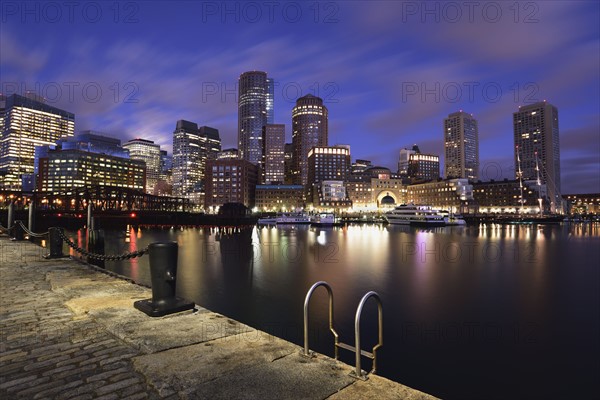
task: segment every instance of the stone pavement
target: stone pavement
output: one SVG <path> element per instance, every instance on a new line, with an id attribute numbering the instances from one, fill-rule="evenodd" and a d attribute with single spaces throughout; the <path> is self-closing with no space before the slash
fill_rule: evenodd
<path id="1" fill-rule="evenodd" d="M 373 374 L 367 381 L 358 381 L 349 376 L 352 367 L 322 355 L 309 359 L 302 357 L 300 347 L 200 307 L 196 310 L 160 318 L 151 318 L 133 308 L 133 301 L 151 297 L 151 290 L 95 270 L 74 260 L 46 260 L 41 257 L 47 250 L 27 242 L 10 242 L 6 236 L 0 236 L 0 399 L 333 399 L 435 399 L 430 396 Z"/>

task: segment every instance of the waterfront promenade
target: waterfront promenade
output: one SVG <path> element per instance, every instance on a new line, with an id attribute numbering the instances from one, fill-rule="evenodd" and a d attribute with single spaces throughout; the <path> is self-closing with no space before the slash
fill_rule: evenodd
<path id="1" fill-rule="evenodd" d="M 195 311 L 159 318 L 151 318 L 133 308 L 133 301 L 151 297 L 149 289 L 98 271 L 87 265 L 70 259 L 48 260 L 41 258 L 47 250 L 28 242 L 12 242 L 5 235 L 0 238 L 0 399 L 332 399 L 435 399 L 433 397 L 381 377 L 371 375 L 367 381 L 356 380 L 348 375 L 354 368 L 322 355 L 309 359 L 300 355 L 300 347 L 198 306 Z"/>

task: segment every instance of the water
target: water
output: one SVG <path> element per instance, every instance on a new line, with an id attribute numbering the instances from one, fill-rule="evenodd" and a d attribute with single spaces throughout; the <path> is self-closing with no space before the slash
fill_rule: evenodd
<path id="1" fill-rule="evenodd" d="M 511 226 L 489 225 L 424 229 L 390 226 L 351 226 L 342 228 L 286 227 L 260 227 L 229 235 L 206 228 L 130 230 L 126 232 L 106 232 L 106 251 L 112 254 L 144 247 L 151 242 L 173 240 L 179 243 L 178 294 L 204 307 L 302 345 L 303 302 L 307 290 L 316 281 L 325 280 L 332 286 L 335 300 L 335 324 L 342 342 L 354 344 L 354 314 L 360 298 L 370 290 L 378 291 L 383 302 L 384 318 L 384 345 L 380 351 L 378 374 L 440 397 L 451 399 L 538 398 L 595 398 L 600 392 L 596 379 L 600 374 L 599 358 L 600 225 L 581 225 Z M 333 356 L 333 340 L 327 328 L 328 311 L 326 290 L 319 288 L 310 303 L 311 349 Z M 108 268 L 150 285 L 148 261 L 145 257 L 124 262 L 106 262 Z M 361 326 L 363 348 L 370 350 L 377 340 L 377 304 L 370 300 L 364 310 Z M 340 349 L 341 360 L 353 365 L 353 354 Z M 370 369 L 370 361 L 363 358 L 363 369 Z"/>

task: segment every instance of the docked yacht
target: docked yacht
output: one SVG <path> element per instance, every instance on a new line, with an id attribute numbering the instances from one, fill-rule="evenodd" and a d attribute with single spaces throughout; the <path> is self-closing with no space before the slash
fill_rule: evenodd
<path id="1" fill-rule="evenodd" d="M 403 204 L 396 207 L 392 210 L 385 213 L 385 218 L 390 224 L 407 225 L 436 226 L 442 226 L 446 225 L 444 217 L 438 210 L 434 209 L 430 206 L 424 205 L 407 205 Z"/>
<path id="2" fill-rule="evenodd" d="M 276 220 L 276 224 L 311 224 L 311 218 L 307 214 L 300 212 L 295 213 L 282 213 L 277 215 Z"/>
<path id="3" fill-rule="evenodd" d="M 454 214 L 447 211 L 441 210 L 439 212 L 444 218 L 445 225 L 450 226 L 457 225 L 461 226 L 466 225 L 466 221 L 464 220 L 460 214 Z"/>
<path id="4" fill-rule="evenodd" d="M 333 226 L 335 223 L 335 215 L 332 213 L 320 213 L 315 215 L 314 215 L 312 220 L 312 224 L 318 226 Z"/>

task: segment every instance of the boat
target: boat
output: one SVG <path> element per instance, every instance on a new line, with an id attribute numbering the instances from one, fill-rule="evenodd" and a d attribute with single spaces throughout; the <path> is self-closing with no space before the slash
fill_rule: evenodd
<path id="1" fill-rule="evenodd" d="M 312 219 L 312 224 L 318 226 L 333 226 L 335 223 L 335 215 L 332 213 L 320 213 L 315 215 L 314 215 Z"/>
<path id="2" fill-rule="evenodd" d="M 276 221 L 277 223 L 276 217 L 270 216 L 272 217 L 266 216 L 268 217 L 262 217 L 258 219 L 257 223 L 260 225 L 269 225 L 276 224 Z"/>
<path id="3" fill-rule="evenodd" d="M 307 214 L 300 212 L 295 213 L 282 213 L 277 215 L 276 220 L 276 224 L 311 224 L 311 218 Z"/>
<path id="4" fill-rule="evenodd" d="M 444 217 L 438 210 L 434 209 L 430 206 L 424 205 L 402 204 L 385 213 L 385 217 L 389 224 L 408 225 L 435 226 L 444 226 L 445 224 Z"/>
<path id="5" fill-rule="evenodd" d="M 466 225 L 466 222 L 460 214 L 454 214 L 444 210 L 440 210 L 439 212 L 444 218 L 445 225 L 450 226 L 461 226 Z"/>

